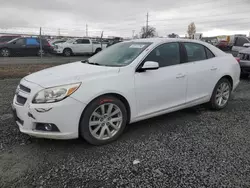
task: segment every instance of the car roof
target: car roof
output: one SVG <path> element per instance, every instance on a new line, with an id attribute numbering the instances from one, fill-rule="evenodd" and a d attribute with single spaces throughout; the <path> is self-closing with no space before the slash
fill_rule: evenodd
<path id="1" fill-rule="evenodd" d="M 162 43 L 175 42 L 190 42 L 200 44 L 205 46 L 211 50 L 212 50 L 213 53 L 217 56 L 223 56 L 227 55 L 227 54 L 216 47 L 206 42 L 200 41 L 201 40 L 190 39 L 174 38 L 146 38 L 142 39 L 136 39 L 131 41 L 136 42 L 149 42 L 154 44 L 152 45 L 157 45 Z"/>

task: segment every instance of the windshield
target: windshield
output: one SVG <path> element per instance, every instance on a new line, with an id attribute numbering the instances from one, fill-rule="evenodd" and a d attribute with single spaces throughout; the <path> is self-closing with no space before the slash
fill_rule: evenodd
<path id="1" fill-rule="evenodd" d="M 88 61 L 99 65 L 110 66 L 125 66 L 131 63 L 135 58 L 139 56 L 141 52 L 142 52 L 152 43 L 138 42 L 122 42 L 124 43 L 119 43 L 112 46 L 99 53 L 94 56 L 90 57 Z"/>

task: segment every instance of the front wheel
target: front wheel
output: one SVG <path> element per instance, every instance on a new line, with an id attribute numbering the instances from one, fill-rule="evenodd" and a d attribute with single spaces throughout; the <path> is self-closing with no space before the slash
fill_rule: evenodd
<path id="1" fill-rule="evenodd" d="M 5 48 L 0 50 L 0 55 L 3 57 L 9 57 L 10 55 L 11 54 L 9 49 Z"/>
<path id="2" fill-rule="evenodd" d="M 86 111 L 84 112 L 83 117 L 80 124 L 80 134 L 85 140 L 91 144 L 96 145 L 103 145 L 111 142 L 117 139 L 123 132 L 127 122 L 127 112 L 125 107 L 123 103 L 118 99 L 112 96 L 105 96 L 98 98 L 90 103 L 87 107 Z"/>
<path id="3" fill-rule="evenodd" d="M 224 78 L 222 78 L 216 85 L 213 92 L 212 96 L 209 103 L 210 107 L 215 110 L 219 110 L 225 108 L 227 105 L 231 95 L 232 86 L 228 79 Z"/>
<path id="4" fill-rule="evenodd" d="M 71 56 L 72 52 L 71 49 L 66 49 L 63 51 L 63 55 L 67 57 Z"/>

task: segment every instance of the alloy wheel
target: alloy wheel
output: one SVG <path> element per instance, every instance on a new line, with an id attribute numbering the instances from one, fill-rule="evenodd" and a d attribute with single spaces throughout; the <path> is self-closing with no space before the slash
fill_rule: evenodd
<path id="1" fill-rule="evenodd" d="M 4 57 L 8 57 L 10 54 L 9 50 L 7 49 L 2 49 L 1 51 L 1 55 Z"/>
<path id="2" fill-rule="evenodd" d="M 91 135 L 95 138 L 99 140 L 106 140 L 111 138 L 115 136 L 120 129 L 123 122 L 123 117 L 121 109 L 116 105 L 112 103 L 105 103 L 97 107 L 91 115 L 89 121 L 89 128 Z"/>
<path id="3" fill-rule="evenodd" d="M 228 83 L 224 82 L 222 82 L 219 86 L 216 92 L 216 101 L 217 105 L 221 107 L 225 105 L 228 101 L 230 96 L 230 87 Z"/>

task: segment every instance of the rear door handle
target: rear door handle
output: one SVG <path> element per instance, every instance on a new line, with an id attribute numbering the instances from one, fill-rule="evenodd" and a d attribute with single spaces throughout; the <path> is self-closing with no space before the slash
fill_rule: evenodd
<path id="1" fill-rule="evenodd" d="M 213 67 L 212 66 L 211 71 L 213 71 L 217 70 L 217 67 Z"/>
<path id="2" fill-rule="evenodd" d="M 186 76 L 183 74 L 178 74 L 176 77 L 177 79 L 184 78 Z"/>

